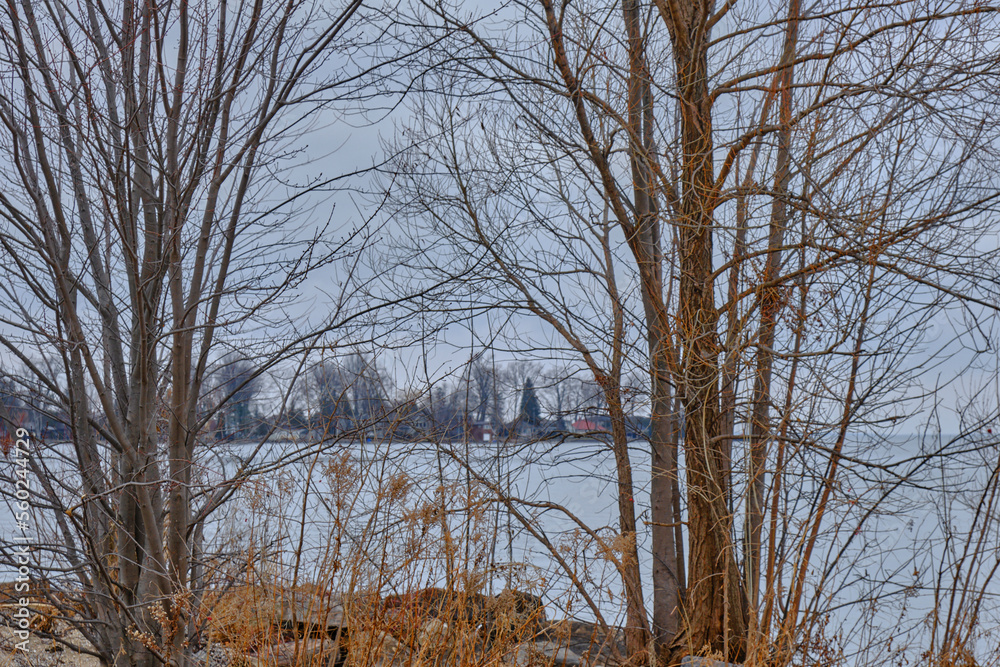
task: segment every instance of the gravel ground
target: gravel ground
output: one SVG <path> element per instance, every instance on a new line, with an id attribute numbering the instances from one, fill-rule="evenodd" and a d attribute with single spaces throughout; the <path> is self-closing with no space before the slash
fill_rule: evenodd
<path id="1" fill-rule="evenodd" d="M 29 637 L 27 653 L 15 648 L 15 643 L 20 641 L 11 628 L 5 625 L 0 627 L 0 667 L 100 667 L 100 663 L 96 657 L 72 651 L 52 641 L 33 637 Z M 71 631 L 66 638 L 72 642 L 82 642 L 82 637 L 77 631 Z"/>

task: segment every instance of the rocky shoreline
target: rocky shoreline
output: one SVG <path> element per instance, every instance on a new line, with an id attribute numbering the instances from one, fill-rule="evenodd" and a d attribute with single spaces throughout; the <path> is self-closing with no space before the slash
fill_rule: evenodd
<path id="1" fill-rule="evenodd" d="M 213 613 L 207 619 L 201 645 L 191 656 L 191 665 L 211 667 L 443 667 L 470 663 L 511 667 L 602 667 L 622 664 L 624 652 L 622 631 L 575 620 L 549 620 L 540 598 L 518 591 L 505 591 L 495 596 L 448 593 L 440 589 L 430 588 L 382 598 L 360 595 L 350 597 L 309 587 L 294 591 L 241 587 L 205 596 Z M 46 630 L 31 638 L 28 652 L 17 650 L 12 629 L 0 637 L 0 663 L 17 667 L 100 667 L 97 657 L 69 649 L 64 645 L 89 646 L 77 630 L 72 630 L 65 619 L 44 619 Z"/>

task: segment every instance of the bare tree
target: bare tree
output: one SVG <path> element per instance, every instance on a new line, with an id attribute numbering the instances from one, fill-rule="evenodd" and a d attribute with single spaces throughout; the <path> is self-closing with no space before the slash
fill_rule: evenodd
<path id="1" fill-rule="evenodd" d="M 968 362 L 948 340 L 923 337 L 930 324 L 953 309 L 993 318 L 996 271 L 985 256 L 985 218 L 998 197 L 992 115 L 997 59 L 982 38 L 996 39 L 991 7 L 911 2 L 901 11 L 870 3 L 754 5 L 625 1 L 618 5 L 520 1 L 480 22 L 437 5 L 422 20 L 454 35 L 455 67 L 442 76 L 444 95 L 420 101 L 407 135 L 423 139 L 394 165 L 395 196 L 424 244 L 406 247 L 405 267 L 423 266 L 425 279 L 455 278 L 451 297 L 537 317 L 546 333 L 523 336 L 524 350 L 534 356 L 558 343 L 558 355 L 575 354 L 601 384 L 611 413 L 620 409 L 623 366 L 643 367 L 649 376 L 652 465 L 651 512 L 653 610 L 649 632 L 661 660 L 710 649 L 730 660 L 791 660 L 794 651 L 808 651 L 825 598 L 810 577 L 814 567 L 833 573 L 842 556 L 838 501 L 845 476 L 874 493 L 896 467 L 891 446 L 861 447 L 857 433 L 891 434 L 894 423 L 919 414 L 918 387 L 943 359 L 956 359 L 954 380 Z M 629 622 L 631 659 L 643 660 L 645 609 L 636 601 Z M 631 498 L 633 487 L 623 464 L 618 497 Z M 622 533 L 629 534 L 628 508 L 622 506 Z"/>
<path id="2" fill-rule="evenodd" d="M 253 363 L 233 353 L 223 357 L 218 368 L 213 374 L 214 388 L 219 403 L 226 407 L 218 411 L 221 435 L 225 437 L 244 436 L 250 426 L 252 403 L 260 390 L 261 380 L 260 376 L 254 373 Z"/>
<path id="3" fill-rule="evenodd" d="M 472 362 L 468 368 L 471 398 L 470 409 L 475 416 L 475 420 L 482 422 L 490 421 L 495 428 L 502 423 L 503 402 L 500 393 L 500 386 L 499 371 L 495 366 L 488 363 L 485 359 L 479 358 Z"/>
<path id="4" fill-rule="evenodd" d="M 353 408 L 347 392 L 348 380 L 343 369 L 335 360 L 324 360 L 311 370 L 312 387 L 315 409 L 318 414 L 320 428 L 329 434 L 334 434 L 351 428 L 354 415 Z"/>
<path id="5" fill-rule="evenodd" d="M 83 612 L 77 625 L 107 665 L 185 664 L 198 629 L 203 527 L 235 487 L 201 484 L 202 431 L 215 414 L 238 411 L 259 375 L 312 348 L 324 331 L 348 316 L 343 300 L 306 329 L 279 329 L 289 321 L 281 310 L 312 271 L 337 259 L 338 247 L 322 239 L 315 220 L 294 221 L 307 193 L 327 190 L 336 179 L 295 175 L 286 169 L 300 160 L 302 133 L 315 114 L 356 89 L 365 72 L 348 71 L 338 59 L 338 46 L 359 49 L 365 42 L 360 1 L 336 7 L 301 2 L 240 4 L 127 2 L 114 5 L 90 1 L 78 3 L 6 2 L 0 22 L 7 75 L 0 89 L 4 185 L 1 199 L 4 299 L 2 344 L 9 359 L 18 359 L 68 414 L 71 457 L 34 457 L 37 503 L 53 510 L 48 541 L 38 546 L 50 555 L 36 564 L 54 585 L 63 587 Z M 200 410 L 212 385 L 212 365 L 223 343 L 254 361 L 229 363 L 215 410 Z"/>
<path id="6" fill-rule="evenodd" d="M 356 352 L 346 359 L 343 366 L 344 383 L 354 418 L 360 423 L 370 423 L 384 418 L 388 408 L 388 378 L 377 366 L 374 359 L 370 359 L 360 352 Z"/>
<path id="7" fill-rule="evenodd" d="M 552 419 L 554 429 L 558 432 L 565 432 L 567 428 L 567 418 L 571 413 L 571 405 L 573 392 L 574 378 L 570 377 L 569 369 L 565 367 L 555 366 L 545 369 L 539 377 L 539 384 L 538 389 L 543 406 Z"/>
<path id="8" fill-rule="evenodd" d="M 621 544 L 614 547 L 604 543 L 605 553 L 620 553 L 615 562 L 626 594 L 628 651 L 637 661 L 647 650 L 649 631 L 643 596 L 636 538 L 636 513 L 621 380 L 631 344 L 625 322 L 636 319 L 618 293 L 618 258 L 613 250 L 615 229 L 602 204 L 582 201 L 557 215 L 544 201 L 518 189 L 517 156 L 502 145 L 489 144 L 488 153 L 463 139 L 462 128 L 478 127 L 481 117 L 453 107 L 450 102 L 426 101 L 428 114 L 440 114 L 440 127 L 424 129 L 432 136 L 444 136 L 442 143 L 419 143 L 400 166 L 406 177 L 396 179 L 394 197 L 414 228 L 408 237 L 445 239 L 459 250 L 446 253 L 449 263 L 436 256 L 423 256 L 430 279 L 475 272 L 481 279 L 457 288 L 449 284 L 450 293 L 440 298 L 454 310 L 466 299 L 463 289 L 469 289 L 486 304 L 498 304 L 540 319 L 557 334 L 562 354 L 579 356 L 610 419 L 611 431 L 606 450 L 615 463 Z M 525 360 L 506 366 L 507 385 L 513 393 L 521 390 L 528 378 L 538 374 Z M 603 312 L 547 278 L 568 274 L 570 283 L 602 300 L 612 312 Z M 542 229 L 566 229 L 550 247 L 534 247 L 527 242 Z M 500 161 L 500 169 L 488 160 L 491 155 L 512 157 L 516 164 Z M 556 172 L 551 182 L 556 189 L 570 176 Z M 466 82 L 449 81 L 438 86 L 458 91 Z M 420 256 L 420 248 L 408 247 L 401 250 L 405 257 Z M 529 189 L 536 184 L 526 179 L 522 185 Z M 522 220 L 515 211 L 526 207 Z M 509 184 L 512 191 L 501 190 L 501 184 Z"/>

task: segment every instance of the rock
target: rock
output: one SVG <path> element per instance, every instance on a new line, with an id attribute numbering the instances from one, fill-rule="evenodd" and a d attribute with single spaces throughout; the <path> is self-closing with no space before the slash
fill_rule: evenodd
<path id="1" fill-rule="evenodd" d="M 530 617 L 539 621 L 546 621 L 546 612 L 545 607 L 540 597 L 529 593 L 512 589 L 505 589 L 495 596 L 495 600 L 502 605 L 506 605 L 513 608 L 514 612 L 525 617 Z"/>
<path id="2" fill-rule="evenodd" d="M 539 637 L 539 641 L 546 641 L 557 646 L 566 647 L 581 658 L 583 665 L 618 664 L 624 661 L 625 649 L 623 632 L 616 628 L 609 628 L 610 632 L 593 623 L 571 620 L 546 623 Z"/>
<path id="3" fill-rule="evenodd" d="M 288 636 L 326 635 L 335 640 L 348 624 L 344 599 L 341 595 L 313 586 L 302 586 L 295 589 L 268 587 L 235 586 L 223 591 L 211 591 L 205 594 L 204 606 L 207 610 L 207 636 L 210 641 L 248 648 L 271 644 L 282 631 Z"/>
<path id="4" fill-rule="evenodd" d="M 439 619 L 455 629 L 461 627 L 480 627 L 485 634 L 495 639 L 498 634 L 511 637 L 532 638 L 541 630 L 546 618 L 545 607 L 539 597 L 522 591 L 506 589 L 496 596 L 488 596 L 474 592 L 452 591 L 431 587 L 388 596 L 382 601 L 380 618 L 394 635 L 399 638 L 429 619 Z"/>
<path id="5" fill-rule="evenodd" d="M 452 639 L 449 625 L 437 618 L 433 618 L 423 624 L 417 634 L 417 643 L 422 649 L 439 648 L 445 648 L 451 643 Z"/>
<path id="6" fill-rule="evenodd" d="M 416 635 L 415 648 L 417 652 L 418 663 L 426 665 L 455 665 L 482 664 L 485 651 L 478 628 L 460 623 L 452 625 L 436 618 L 432 618 L 422 624 Z"/>
<path id="7" fill-rule="evenodd" d="M 350 634 L 349 648 L 346 665 L 350 667 L 400 667 L 411 664 L 411 651 L 386 632 L 375 632 L 355 631 Z"/>
<path id="8" fill-rule="evenodd" d="M 690 656 L 684 656 L 681 661 L 681 667 L 742 667 L 742 665 L 706 657 Z"/>
<path id="9" fill-rule="evenodd" d="M 332 628 L 340 628 L 346 626 L 346 616 L 342 597 L 336 594 L 318 594 L 314 591 L 306 591 L 284 590 L 278 602 L 281 612 L 281 621 L 284 627 L 289 628 L 296 625 L 314 629 L 328 630 Z"/>
<path id="10" fill-rule="evenodd" d="M 17 651 L 8 657 L 5 656 L 3 663 L 6 667 L 59 667 L 62 663 L 61 657 L 45 654 L 33 654 Z"/>
<path id="11" fill-rule="evenodd" d="M 439 618 L 452 623 L 458 621 L 475 622 L 482 617 L 487 600 L 486 596 L 478 593 L 467 593 L 460 591 L 450 591 L 432 587 L 395 595 L 387 596 L 382 603 L 382 611 L 386 617 L 405 619 L 416 619 Z"/>
<path id="12" fill-rule="evenodd" d="M 235 654 L 230 648 L 214 644 L 209 647 L 196 652 L 191 655 L 190 663 L 195 667 L 231 667 L 239 663 Z"/>
<path id="13" fill-rule="evenodd" d="M 308 639 L 295 642 L 287 642 L 262 649 L 256 653 L 244 655 L 244 664 L 251 667 L 325 667 L 336 663 L 339 652 L 339 646 L 328 639 Z"/>
<path id="14" fill-rule="evenodd" d="M 587 664 L 581 656 L 568 647 L 559 645 L 549 641 L 542 641 L 519 645 L 513 653 L 507 657 L 506 661 L 518 667 L 578 667 Z"/>
<path id="15" fill-rule="evenodd" d="M 510 589 L 506 589 L 499 594 L 487 600 L 482 625 L 484 635 L 490 645 L 511 641 L 515 643 L 534 639 L 545 627 L 546 611 L 540 597 L 524 592 Z"/>

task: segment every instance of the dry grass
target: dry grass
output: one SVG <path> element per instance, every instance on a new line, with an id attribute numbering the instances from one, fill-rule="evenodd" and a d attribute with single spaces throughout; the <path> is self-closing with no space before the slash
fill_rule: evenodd
<path id="1" fill-rule="evenodd" d="M 428 588 L 382 598 L 370 595 L 357 595 L 346 601 L 315 585 L 304 585 L 289 590 L 272 584 L 235 586 L 225 591 L 208 593 L 205 597 L 207 636 L 211 643 L 225 645 L 249 667 L 287 665 L 314 667 L 321 664 L 333 664 L 344 658 L 351 667 L 474 665 L 485 667 L 505 665 L 521 644 L 533 642 L 545 623 L 545 610 L 538 598 L 519 591 L 505 591 L 495 597 L 481 593 Z M 290 601 L 294 599 L 298 612 L 308 608 L 321 613 L 303 614 L 297 623 L 290 623 Z M 319 627 L 315 621 L 326 616 L 342 618 L 339 634 L 334 627 Z"/>
<path id="2" fill-rule="evenodd" d="M 71 615 L 77 615 L 80 611 L 77 604 L 68 596 L 54 590 L 45 581 L 31 581 L 27 591 L 18 591 L 19 582 L 0 582 L 0 616 L 13 626 L 14 614 L 22 607 L 21 600 L 28 599 L 27 606 L 31 613 L 29 620 L 29 628 L 32 632 L 44 634 L 53 634 L 56 630 L 57 623 Z"/>

